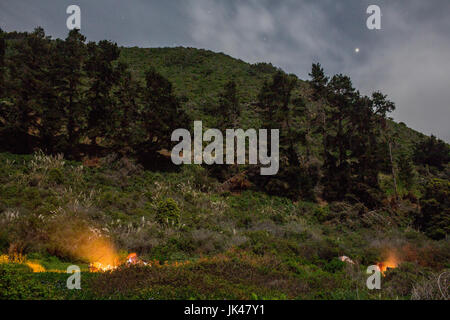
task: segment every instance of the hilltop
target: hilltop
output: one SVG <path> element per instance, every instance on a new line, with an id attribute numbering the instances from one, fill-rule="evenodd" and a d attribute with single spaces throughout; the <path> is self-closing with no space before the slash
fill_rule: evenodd
<path id="1" fill-rule="evenodd" d="M 259 127 L 258 115 L 255 109 L 255 105 L 259 91 L 265 81 L 268 81 L 280 69 L 270 63 L 263 62 L 251 64 L 222 53 L 217 53 L 209 50 L 183 47 L 167 48 L 152 48 L 122 47 L 120 60 L 126 62 L 137 79 L 144 81 L 145 72 L 148 68 L 153 67 L 173 84 L 175 93 L 182 98 L 187 98 L 185 109 L 191 115 L 191 119 L 203 120 L 212 125 L 214 124 L 211 108 L 217 105 L 219 96 L 227 82 L 234 80 L 239 88 L 238 93 L 240 101 L 244 107 L 242 118 L 242 128 Z M 425 135 L 408 127 L 407 124 L 390 121 L 393 129 L 399 140 L 399 146 L 405 148 L 411 152 L 413 145 L 425 137 Z M 299 79 L 296 91 L 307 98 L 311 90 L 310 86 L 307 81 Z M 318 137 L 317 144 L 322 143 Z M 314 108 L 321 108 L 320 104 Z"/>

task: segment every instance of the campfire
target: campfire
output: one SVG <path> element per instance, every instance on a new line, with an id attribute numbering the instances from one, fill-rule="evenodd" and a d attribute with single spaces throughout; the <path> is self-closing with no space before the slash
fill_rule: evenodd
<path id="1" fill-rule="evenodd" d="M 117 257 L 115 260 L 112 264 L 110 264 L 99 262 L 93 262 L 89 264 L 89 271 L 92 272 L 106 272 L 115 270 L 121 266 L 126 265 L 126 266 L 133 265 L 147 265 L 147 263 L 140 259 L 136 253 L 132 253 L 127 256 L 125 262 L 121 262 Z"/>
<path id="2" fill-rule="evenodd" d="M 103 264 L 100 262 L 93 262 L 89 264 L 89 271 L 92 272 L 105 272 L 114 270 L 118 268 L 118 265 Z"/>
<path id="3" fill-rule="evenodd" d="M 385 261 L 377 263 L 377 265 L 380 271 L 383 275 L 384 276 L 387 270 L 388 271 L 390 269 L 394 269 L 398 267 L 399 263 L 399 260 L 394 252 L 389 252 L 388 257 Z"/>

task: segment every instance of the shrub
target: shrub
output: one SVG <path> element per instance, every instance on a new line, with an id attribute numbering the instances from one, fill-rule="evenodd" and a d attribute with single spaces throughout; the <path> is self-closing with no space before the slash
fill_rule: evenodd
<path id="1" fill-rule="evenodd" d="M 411 298 L 413 300 L 450 300 L 450 271 L 444 271 L 438 274 L 434 274 L 423 280 L 416 283 L 413 287 Z"/>
<path id="2" fill-rule="evenodd" d="M 326 264 L 325 265 L 323 269 L 328 272 L 333 273 L 335 273 L 343 270 L 346 264 L 346 263 L 341 261 L 337 258 L 333 258 L 331 261 Z"/>
<path id="3" fill-rule="evenodd" d="M 64 182 L 64 176 L 62 172 L 59 168 L 53 168 L 49 170 L 48 175 L 48 179 L 50 183 L 61 184 Z"/>
<path id="4" fill-rule="evenodd" d="M 171 198 L 166 199 L 159 202 L 157 207 L 156 218 L 159 223 L 165 225 L 174 225 L 179 223 L 180 219 L 180 210 L 176 202 L 176 201 Z"/>
<path id="5" fill-rule="evenodd" d="M 431 238 L 437 240 L 445 238 L 450 232 L 450 181 L 439 179 L 434 179 L 428 183 L 425 189 L 425 194 L 421 202 L 422 208 L 420 213 L 416 219 L 416 225 Z"/>

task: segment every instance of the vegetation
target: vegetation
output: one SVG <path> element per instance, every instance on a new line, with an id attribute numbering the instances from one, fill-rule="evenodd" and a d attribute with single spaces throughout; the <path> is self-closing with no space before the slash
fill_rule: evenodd
<path id="1" fill-rule="evenodd" d="M 89 44 L 78 31 L 72 31 L 65 40 L 52 40 L 39 28 L 31 33 L 0 33 L 0 299 L 394 299 L 449 298 L 436 281 L 450 268 L 449 225 L 449 146 L 434 137 L 429 138 L 389 119 L 388 114 L 396 107 L 380 92 L 364 97 L 353 87 L 350 78 L 343 75 L 327 76 L 320 64 L 313 64 L 309 81 L 303 81 L 266 63 L 251 65 L 222 54 L 189 48 L 165 48 L 155 49 L 121 48 L 107 40 Z M 227 128 L 280 128 L 280 172 L 274 177 L 259 176 L 259 165 L 193 166 L 174 167 L 166 153 L 172 147 L 171 134 L 175 128 L 188 128 L 198 119 L 204 120 L 204 127 Z M 88 273 L 88 265 L 99 254 L 112 253 L 123 261 L 129 252 L 137 252 L 146 265 L 123 266 L 104 273 Z M 366 286 L 366 266 L 389 260 L 393 255 L 398 268 L 386 271 L 381 291 L 369 291 Z M 82 290 L 67 290 L 65 269 L 74 263 L 82 267 Z M 49 272 L 33 273 L 37 265 Z M 344 256 L 350 257 L 350 262 L 338 258 Z"/>

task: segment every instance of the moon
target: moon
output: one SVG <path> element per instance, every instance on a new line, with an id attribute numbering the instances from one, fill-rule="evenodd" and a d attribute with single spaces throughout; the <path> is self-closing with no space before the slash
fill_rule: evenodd
<path id="1" fill-rule="evenodd" d="M 359 53 L 360 51 L 360 49 L 359 48 L 355 48 L 355 53 Z"/>

